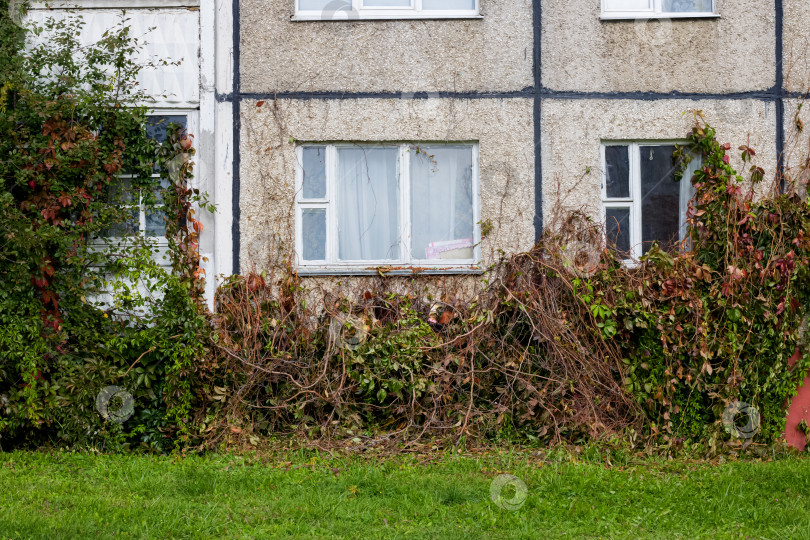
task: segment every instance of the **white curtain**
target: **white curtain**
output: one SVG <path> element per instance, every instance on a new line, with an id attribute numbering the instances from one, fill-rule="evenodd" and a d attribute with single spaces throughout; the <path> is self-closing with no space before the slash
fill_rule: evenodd
<path id="1" fill-rule="evenodd" d="M 689 164 L 685 171 L 680 183 L 680 192 L 679 196 L 680 202 L 679 206 L 680 240 L 683 241 L 686 237 L 687 229 L 686 218 L 689 202 L 696 194 L 695 187 L 692 185 L 691 180 L 697 170 L 702 167 L 702 160 L 699 156 L 695 156 Z"/>
<path id="2" fill-rule="evenodd" d="M 394 260 L 400 258 L 399 216 L 398 148 L 338 148 L 337 205 L 338 227 L 338 258 L 343 261 L 382 260 Z"/>
<path id="3" fill-rule="evenodd" d="M 668 12 L 711 12 L 712 8 L 712 4 L 711 0 L 664 0 L 662 7 L 663 11 Z"/>
<path id="4" fill-rule="evenodd" d="M 470 147 L 434 146 L 411 147 L 411 200 L 412 256 L 417 259 L 438 258 L 427 256 L 427 249 L 433 244 L 470 239 L 469 244 L 463 245 L 470 253 L 461 258 L 471 258 L 471 252 L 474 226 L 473 219 L 472 178 L 472 151 Z"/>
<path id="5" fill-rule="evenodd" d="M 606 0 L 605 4 L 605 9 L 609 11 L 647 11 L 652 9 L 652 5 L 651 0 Z"/>

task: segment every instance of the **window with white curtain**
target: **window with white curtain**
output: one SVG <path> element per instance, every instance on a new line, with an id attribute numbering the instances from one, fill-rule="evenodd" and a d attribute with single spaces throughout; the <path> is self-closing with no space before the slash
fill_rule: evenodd
<path id="1" fill-rule="evenodd" d="M 297 147 L 296 252 L 299 269 L 305 271 L 360 271 L 382 266 L 408 266 L 441 270 L 473 267 L 478 261 L 479 218 L 477 145 L 441 143 L 360 144 L 308 144 Z"/>
<path id="2" fill-rule="evenodd" d="M 340 20 L 363 19 L 397 19 L 420 18 L 463 18 L 479 16 L 479 0 L 295 0 L 296 4 L 295 20 Z"/>
<path id="3" fill-rule="evenodd" d="M 668 18 L 689 17 L 716 17 L 714 0 L 602 0 L 602 19 Z"/>
<path id="4" fill-rule="evenodd" d="M 673 158 L 677 143 L 634 143 L 620 142 L 602 144 L 602 179 L 603 215 L 608 245 L 628 259 L 637 259 L 648 252 L 653 242 L 657 241 L 662 249 L 670 251 L 675 249 L 686 239 L 686 216 L 689 202 L 695 193 L 690 180 L 701 163 L 698 158 L 693 158 L 680 182 L 675 182 L 676 165 Z"/>

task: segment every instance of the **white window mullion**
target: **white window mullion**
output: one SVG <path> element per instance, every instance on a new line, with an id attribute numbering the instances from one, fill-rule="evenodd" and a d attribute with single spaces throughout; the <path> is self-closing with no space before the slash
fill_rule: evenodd
<path id="1" fill-rule="evenodd" d="M 413 260 L 411 249 L 411 215 L 410 192 L 410 162 L 411 156 L 410 145 L 404 143 L 400 148 L 399 180 L 400 184 L 400 255 L 404 262 L 409 263 Z"/>
<path id="2" fill-rule="evenodd" d="M 295 248 L 295 260 L 298 265 L 303 264 L 303 215 L 302 217 L 303 208 L 301 204 L 296 204 L 295 215 L 295 225 L 296 237 L 294 242 Z"/>
<path id="3" fill-rule="evenodd" d="M 303 264 L 303 226 L 302 207 L 300 202 L 303 192 L 303 146 L 297 146 L 295 153 L 296 158 L 295 177 L 295 186 L 294 184 L 296 205 L 294 217 L 295 217 L 295 225 L 294 223 L 296 237 L 294 242 L 295 248 L 295 256 L 296 264 Z"/>
<path id="4" fill-rule="evenodd" d="M 640 147 L 637 143 L 630 146 L 630 181 L 632 202 L 631 217 L 631 231 L 630 242 L 633 259 L 639 259 L 643 252 L 642 240 L 641 183 Z"/>
<path id="5" fill-rule="evenodd" d="M 139 210 L 139 234 L 142 236 L 146 236 L 146 210 L 142 194 L 142 190 L 139 190 L 138 206 Z"/>
<path id="6" fill-rule="evenodd" d="M 481 243 L 482 239 L 481 234 L 481 208 L 479 162 L 479 145 L 475 143 L 472 147 L 473 179 L 473 211 L 474 227 L 473 231 L 474 237 L 474 258 L 476 262 L 481 261 Z"/>
<path id="7" fill-rule="evenodd" d="M 337 211 L 336 207 L 337 201 L 337 148 L 333 145 L 326 146 L 326 154 L 325 167 L 327 192 L 326 194 L 328 202 L 326 210 L 327 229 L 327 234 L 326 259 L 329 264 L 334 264 L 338 258 L 338 234 Z"/>

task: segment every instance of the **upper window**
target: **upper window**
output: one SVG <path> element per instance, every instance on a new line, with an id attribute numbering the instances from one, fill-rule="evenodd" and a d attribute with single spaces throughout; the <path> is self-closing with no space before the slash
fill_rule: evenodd
<path id="1" fill-rule="evenodd" d="M 602 19 L 609 19 L 669 18 L 688 17 L 710 17 L 715 16 L 714 0 L 602 0 Z"/>
<path id="2" fill-rule="evenodd" d="M 123 175 L 121 179 L 121 190 L 112 185 L 110 196 L 128 210 L 129 218 L 125 222 L 117 224 L 105 232 L 104 236 L 110 238 L 121 238 L 136 235 L 155 237 L 159 243 L 165 243 L 166 223 L 162 202 L 161 191 L 169 186 L 169 180 L 165 178 L 160 178 L 160 187 L 156 189 L 155 196 L 158 205 L 147 207 L 144 203 L 144 194 L 133 194 L 130 188 L 130 177 Z M 146 128 L 147 136 L 159 143 L 166 141 L 168 125 L 175 124 L 181 126 L 184 130 L 188 130 L 188 115 L 174 112 L 169 114 L 152 115 L 148 117 Z M 161 176 L 155 172 L 154 178 Z"/>
<path id="3" fill-rule="evenodd" d="M 648 252 L 653 242 L 658 242 L 661 248 L 668 251 L 674 250 L 685 240 L 687 209 L 694 192 L 690 179 L 700 164 L 700 159 L 693 159 L 680 182 L 675 182 L 676 164 L 673 159 L 676 144 L 624 143 L 605 143 L 602 148 L 603 176 L 602 194 L 603 200 L 603 218 L 605 223 L 608 245 L 630 259 L 637 259 Z"/>
<path id="4" fill-rule="evenodd" d="M 432 144 L 356 144 L 306 145 L 298 148 L 296 247 L 299 269 L 324 272 L 370 270 L 382 266 L 409 266 L 442 270 L 470 268 L 478 261 L 479 226 L 477 144 Z"/>
<path id="5" fill-rule="evenodd" d="M 341 20 L 364 19 L 401 19 L 424 18 L 467 18 L 479 16 L 479 0 L 295 0 L 296 4 L 295 20 Z"/>

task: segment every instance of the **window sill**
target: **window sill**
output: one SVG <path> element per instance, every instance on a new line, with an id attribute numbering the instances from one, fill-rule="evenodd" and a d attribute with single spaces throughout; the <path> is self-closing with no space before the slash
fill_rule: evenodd
<path id="1" fill-rule="evenodd" d="M 341 12 L 337 12 L 334 17 L 328 17 L 320 14 L 314 15 L 295 15 L 290 18 L 291 22 L 351 22 L 374 21 L 420 20 L 479 20 L 485 18 L 481 15 L 437 15 L 433 14 L 429 15 L 407 15 L 403 14 L 395 15 L 372 15 L 354 16 L 350 17 Z"/>
<path id="2" fill-rule="evenodd" d="M 372 275 L 385 276 L 444 275 L 479 275 L 484 273 L 484 269 L 474 263 L 469 265 L 439 266 L 430 267 L 408 266 L 351 267 L 332 267 L 298 266 L 297 273 L 301 277 L 314 276 L 368 276 Z"/>
<path id="3" fill-rule="evenodd" d="M 638 20 L 656 20 L 679 19 L 717 19 L 721 18 L 721 14 L 711 13 L 707 13 L 703 14 L 699 13 L 648 13 L 628 14 L 624 13 L 620 14 L 603 14 L 600 16 L 600 20 L 605 21 Z"/>

